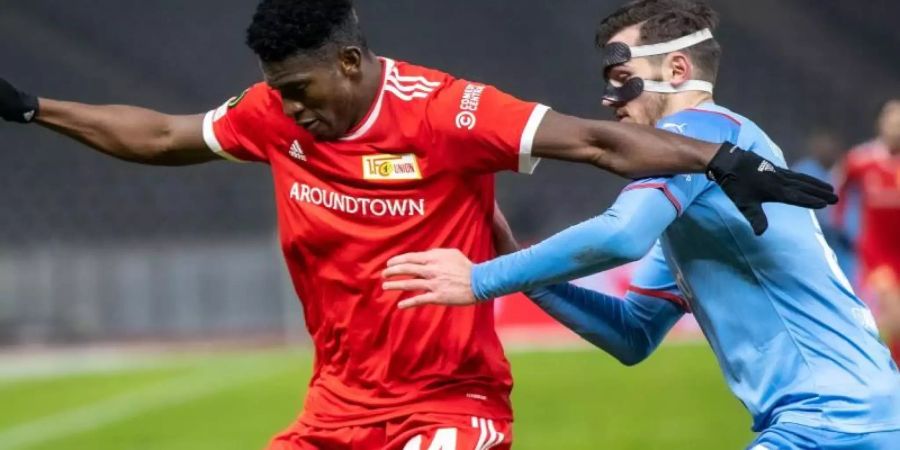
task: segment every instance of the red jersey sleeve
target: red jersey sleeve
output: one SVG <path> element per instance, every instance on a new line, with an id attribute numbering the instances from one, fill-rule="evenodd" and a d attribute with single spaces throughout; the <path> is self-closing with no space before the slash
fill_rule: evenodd
<path id="1" fill-rule="evenodd" d="M 207 145 L 213 152 L 226 159 L 238 162 L 268 162 L 266 147 L 263 143 L 263 131 L 267 128 L 259 125 L 266 122 L 266 116 L 271 110 L 273 99 L 268 87 L 264 83 L 259 83 L 244 91 L 240 96 L 232 98 L 216 109 L 208 112 L 204 118 L 203 125 L 203 137 Z"/>
<path id="2" fill-rule="evenodd" d="M 432 134 L 432 146 L 443 154 L 453 166 L 467 170 L 490 172 L 512 170 L 531 174 L 540 160 L 531 156 L 533 140 L 538 127 L 549 108 L 540 104 L 522 101 L 491 86 L 460 80 L 453 80 L 431 98 L 426 110 L 426 120 Z"/>

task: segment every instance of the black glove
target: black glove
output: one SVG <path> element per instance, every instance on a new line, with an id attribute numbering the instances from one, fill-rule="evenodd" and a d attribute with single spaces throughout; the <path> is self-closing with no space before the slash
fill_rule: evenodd
<path id="1" fill-rule="evenodd" d="M 812 177 L 781 168 L 752 152 L 746 151 L 727 141 L 721 147 L 707 167 L 707 177 L 718 184 L 750 223 L 756 235 L 760 235 L 768 228 L 768 222 L 761 204 L 768 202 L 778 202 L 807 208 L 820 209 L 837 202 L 838 198 L 831 185 Z"/>
<path id="2" fill-rule="evenodd" d="M 30 123 L 38 113 L 39 105 L 38 99 L 35 95 L 28 94 L 17 89 L 4 79 L 0 78 L 0 117 L 7 121 L 23 123 Z"/>

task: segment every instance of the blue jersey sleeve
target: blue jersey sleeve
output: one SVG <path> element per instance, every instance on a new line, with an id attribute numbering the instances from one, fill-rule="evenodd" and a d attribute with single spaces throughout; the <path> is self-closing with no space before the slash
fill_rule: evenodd
<path id="1" fill-rule="evenodd" d="M 638 264 L 637 268 L 632 277 L 626 298 L 635 299 L 650 299 L 663 300 L 671 303 L 683 312 L 690 312 L 689 303 L 679 287 L 676 279 L 666 262 L 661 245 L 658 241 L 653 249 Z"/>
<path id="2" fill-rule="evenodd" d="M 668 200 L 659 192 L 652 190 L 633 190 L 622 193 L 612 207 L 601 215 L 569 228 L 532 247 L 473 266 L 471 284 L 476 298 L 484 300 L 515 292 L 529 290 L 563 281 L 571 280 L 640 259 L 647 254 L 662 233 L 676 217 L 674 210 L 667 206 Z"/>
<path id="3" fill-rule="evenodd" d="M 653 352 L 671 328 L 684 313 L 676 304 L 650 297 L 629 295 L 625 300 L 566 283 L 538 289 L 526 293 L 537 305 L 555 319 L 589 342 L 610 354 L 626 365 L 633 365 L 643 360 Z"/>
<path id="4" fill-rule="evenodd" d="M 664 118 L 657 124 L 657 128 L 696 139 L 717 144 L 727 141 L 737 143 L 740 136 L 741 125 L 727 116 L 711 111 L 688 109 Z M 714 183 L 708 180 L 705 175 L 699 174 L 687 174 L 665 177 L 654 177 L 638 180 L 628 185 L 625 190 L 648 189 L 657 189 L 664 193 L 676 211 L 679 216 L 698 197 L 709 188 L 713 187 Z"/>

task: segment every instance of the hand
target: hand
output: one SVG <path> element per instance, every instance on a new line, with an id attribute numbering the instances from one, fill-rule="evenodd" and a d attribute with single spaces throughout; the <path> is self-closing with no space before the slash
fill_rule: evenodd
<path id="1" fill-rule="evenodd" d="M 707 176 L 718 184 L 750 223 L 756 235 L 761 235 L 769 226 L 761 204 L 768 202 L 778 202 L 807 208 L 820 209 L 837 202 L 838 198 L 831 185 L 812 177 L 781 168 L 754 153 L 743 150 L 733 144 L 725 142 L 707 167 Z"/>
<path id="2" fill-rule="evenodd" d="M 38 113 L 39 107 L 39 102 L 37 97 L 18 90 L 12 85 L 4 79 L 0 78 L 0 117 L 7 121 L 23 123 L 30 123 Z"/>
<path id="3" fill-rule="evenodd" d="M 387 281 L 383 282 L 383 290 L 420 291 L 426 292 L 400 302 L 398 306 L 402 309 L 429 304 L 456 306 L 472 305 L 477 302 L 471 288 L 472 263 L 461 251 L 453 249 L 436 249 L 418 253 L 409 253 L 395 257 L 388 261 L 388 268 L 382 272 L 384 279 L 399 276 L 409 276 L 413 279 Z"/>

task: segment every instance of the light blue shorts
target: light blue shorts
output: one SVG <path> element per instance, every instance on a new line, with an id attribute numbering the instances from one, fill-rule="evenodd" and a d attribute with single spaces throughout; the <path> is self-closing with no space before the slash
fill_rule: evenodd
<path id="1" fill-rule="evenodd" d="M 749 446 L 747 450 L 900 450 L 900 430 L 857 434 L 843 433 L 787 423 L 781 423 L 773 426 L 763 431 L 753 443 Z"/>

